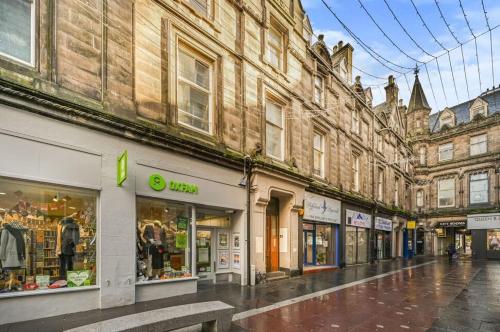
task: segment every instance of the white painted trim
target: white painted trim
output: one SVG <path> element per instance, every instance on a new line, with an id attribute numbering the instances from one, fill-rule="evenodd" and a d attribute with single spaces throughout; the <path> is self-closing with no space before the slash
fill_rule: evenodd
<path id="1" fill-rule="evenodd" d="M 200 278 L 198 277 L 185 277 L 183 278 L 164 279 L 162 280 L 152 280 L 136 282 L 135 285 L 138 286 L 144 286 L 154 284 L 170 283 L 181 282 L 186 281 L 197 280 Z"/>
<path id="2" fill-rule="evenodd" d="M 57 185 L 69 187 L 76 189 L 85 189 L 97 191 L 101 191 L 103 187 L 99 186 L 88 186 L 90 185 L 75 182 L 57 181 L 53 179 L 48 179 L 43 177 L 29 176 L 23 175 L 22 177 L 18 174 L 2 171 L 0 169 L 0 177 L 4 177 L 16 180 L 23 181 L 31 181 L 36 182 L 41 184 L 52 185 Z"/>
<path id="3" fill-rule="evenodd" d="M 374 280 L 383 278 L 392 275 L 396 274 L 403 271 L 412 269 L 427 265 L 436 263 L 437 261 L 432 261 L 408 267 L 374 276 L 349 283 L 343 285 L 337 286 L 312 293 L 294 298 L 278 302 L 274 304 L 260 308 L 253 309 L 233 315 L 233 321 L 235 321 L 243 319 L 263 313 L 290 305 L 308 300 L 335 292 L 344 289 L 361 284 Z"/>
<path id="4" fill-rule="evenodd" d="M 29 296 L 46 295 L 51 295 L 65 293 L 99 290 L 101 288 L 97 285 L 92 285 L 94 286 L 72 287 L 69 288 L 67 287 L 55 289 L 41 289 L 30 291 L 24 291 L 5 293 L 0 294 L 0 303 L 3 299 L 10 298 Z"/>

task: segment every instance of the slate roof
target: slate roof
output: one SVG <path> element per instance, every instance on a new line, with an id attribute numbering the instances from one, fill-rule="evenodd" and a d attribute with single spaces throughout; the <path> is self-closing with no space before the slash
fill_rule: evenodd
<path id="1" fill-rule="evenodd" d="M 488 103 L 488 110 L 487 115 L 489 116 L 495 113 L 500 113 L 500 86 L 496 88 L 485 92 L 478 96 Z M 470 107 L 477 98 L 475 98 L 460 104 L 448 108 L 455 113 L 456 125 L 470 122 L 470 115 L 469 111 Z M 439 131 L 439 124 L 436 124 L 436 122 L 440 113 L 435 113 L 430 115 L 429 120 L 429 128 L 431 132 L 435 132 Z"/>
<path id="2" fill-rule="evenodd" d="M 425 94 L 419 81 L 418 74 L 416 74 L 414 83 L 410 99 L 408 106 L 408 110 L 410 111 L 422 109 L 431 109 L 427 101 Z"/>

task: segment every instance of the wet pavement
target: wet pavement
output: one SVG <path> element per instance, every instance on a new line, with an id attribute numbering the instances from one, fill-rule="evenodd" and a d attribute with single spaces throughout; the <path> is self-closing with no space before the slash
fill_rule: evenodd
<path id="1" fill-rule="evenodd" d="M 243 287 L 232 284 L 200 284 L 198 293 L 140 303 L 122 307 L 84 312 L 0 326 L 0 331 L 32 331 L 35 327 L 41 331 L 59 331 L 124 315 L 176 305 L 215 300 L 223 301 L 235 307 L 235 317 L 231 331 L 424 331 L 428 329 L 432 331 L 500 331 L 500 262 L 481 262 L 461 261 L 451 266 L 441 259 L 419 257 L 411 261 L 395 260 L 350 267 L 341 270 L 321 272 L 250 287 Z"/>
<path id="2" fill-rule="evenodd" d="M 354 331 L 358 332 L 369 331 L 500 331 L 500 262 L 491 262 L 473 263 L 469 261 L 461 261 L 450 266 L 443 259 L 434 264 L 430 264 L 412 269 L 403 270 L 389 276 L 365 282 L 327 294 L 274 309 L 233 322 L 233 331 Z"/>

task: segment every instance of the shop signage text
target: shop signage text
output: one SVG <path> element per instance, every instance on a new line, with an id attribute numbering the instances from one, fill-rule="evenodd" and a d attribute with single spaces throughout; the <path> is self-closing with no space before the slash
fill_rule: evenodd
<path id="1" fill-rule="evenodd" d="M 491 229 L 500 228 L 500 213 L 494 213 L 490 214 L 485 214 L 467 215 L 467 229 Z"/>
<path id="2" fill-rule="evenodd" d="M 371 228 L 372 219 L 371 215 L 363 213 L 356 211 L 346 209 L 346 224 L 350 226 L 354 226 L 366 228 Z"/>
<path id="3" fill-rule="evenodd" d="M 306 220 L 324 222 L 340 224 L 341 217 L 340 216 L 340 201 L 321 196 L 306 192 L 305 194 L 304 207 L 304 212 L 303 219 Z"/>
<path id="4" fill-rule="evenodd" d="M 117 159 L 117 184 L 118 186 L 122 186 L 123 182 L 127 179 L 128 171 L 127 172 L 128 164 L 128 154 L 126 149 Z"/>
<path id="5" fill-rule="evenodd" d="M 445 222 L 438 222 L 436 226 L 438 228 L 445 228 L 462 227 L 466 227 L 467 224 L 466 221 L 447 221 Z"/>
<path id="6" fill-rule="evenodd" d="M 392 221 L 389 219 L 378 217 L 375 218 L 375 223 L 374 228 L 378 230 L 386 231 L 391 232 L 392 230 Z"/>
<path id="7" fill-rule="evenodd" d="M 171 180 L 170 180 L 168 184 L 168 188 L 172 191 L 182 192 L 186 193 L 197 194 L 198 192 L 198 186 L 195 184 L 193 184 Z M 161 175 L 157 174 L 152 174 L 149 179 L 149 184 L 152 189 L 156 191 L 163 191 L 167 187 L 167 183 Z"/>

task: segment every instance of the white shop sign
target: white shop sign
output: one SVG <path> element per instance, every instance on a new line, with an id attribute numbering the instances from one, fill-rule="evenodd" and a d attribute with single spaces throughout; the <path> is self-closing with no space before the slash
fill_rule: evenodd
<path id="1" fill-rule="evenodd" d="M 346 209 L 346 225 L 350 226 L 354 226 L 366 228 L 371 228 L 372 219 L 371 215 L 363 213 L 356 211 Z"/>
<path id="2" fill-rule="evenodd" d="M 491 229 L 500 228 L 500 212 L 495 214 L 483 214 L 467 215 L 467 229 Z"/>
<path id="3" fill-rule="evenodd" d="M 378 217 L 375 218 L 375 223 L 374 228 L 378 230 L 387 231 L 389 232 L 392 231 L 392 221 L 389 219 Z"/>
<path id="4" fill-rule="evenodd" d="M 340 201 L 307 192 L 305 193 L 304 208 L 304 214 L 303 219 L 305 220 L 323 222 L 340 224 L 341 218 L 340 211 L 341 205 Z"/>

